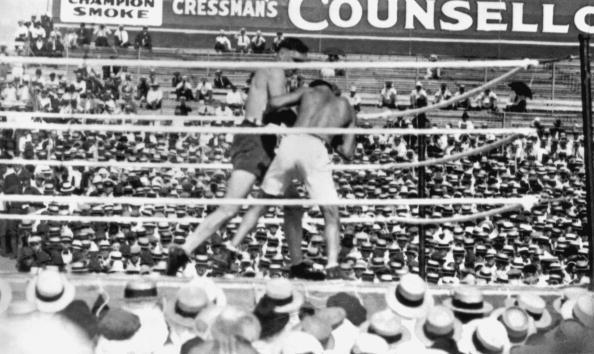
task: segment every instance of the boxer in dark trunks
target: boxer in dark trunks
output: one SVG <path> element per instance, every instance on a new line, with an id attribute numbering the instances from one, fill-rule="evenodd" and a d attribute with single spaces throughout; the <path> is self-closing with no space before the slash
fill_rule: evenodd
<path id="1" fill-rule="evenodd" d="M 273 158 L 276 138 L 274 136 L 246 135 L 237 134 L 230 150 L 233 169 L 227 183 L 225 199 L 233 199 L 246 198 L 251 191 L 253 186 L 261 181 Z M 279 117 L 290 119 L 296 115 L 290 110 L 263 117 L 270 98 L 285 94 L 286 88 L 285 70 L 276 68 L 262 68 L 257 70 L 251 81 L 247 101 L 245 107 L 245 121 L 239 126 L 258 127 L 265 123 L 277 121 Z M 176 275 L 180 267 L 185 266 L 194 250 L 221 228 L 240 211 L 240 205 L 223 205 L 206 217 L 204 221 L 187 238 L 185 244 L 181 247 L 175 247 L 170 250 L 167 271 L 167 275 Z M 307 46 L 297 38 L 286 38 L 280 45 L 280 49 L 277 54 L 277 61 L 305 61 L 308 50 Z M 288 239 L 298 239 L 290 236 L 294 233 L 301 233 L 301 211 L 296 208 L 285 208 L 285 232 Z"/>

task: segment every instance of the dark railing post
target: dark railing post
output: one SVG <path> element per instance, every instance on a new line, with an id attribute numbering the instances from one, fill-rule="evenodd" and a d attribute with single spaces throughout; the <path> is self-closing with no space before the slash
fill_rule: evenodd
<path id="1" fill-rule="evenodd" d="M 594 292 L 594 268 L 593 264 L 594 258 L 594 232 L 593 211 L 594 175 L 592 149 L 592 108 L 591 85 L 590 54 L 589 50 L 590 40 L 589 36 L 585 36 L 581 34 L 579 35 L 580 49 L 580 62 L 581 82 L 582 104 L 583 131 L 585 144 L 584 148 L 585 156 L 586 187 L 587 223 L 586 233 L 587 233 L 589 245 L 589 260 L 590 280 L 589 289 Z"/>
<path id="2" fill-rule="evenodd" d="M 422 224 L 418 226 L 419 238 L 419 274 L 422 279 L 426 280 L 426 265 L 425 242 L 425 228 Z M 418 169 L 418 198 L 425 198 L 425 167 L 421 165 Z M 417 149 L 418 161 L 424 161 L 426 151 L 425 142 L 426 137 L 423 133 L 417 136 Z M 425 128 L 426 118 L 417 116 L 418 127 L 422 129 Z M 419 218 L 421 219 L 425 218 L 425 206 L 419 204 Z"/>

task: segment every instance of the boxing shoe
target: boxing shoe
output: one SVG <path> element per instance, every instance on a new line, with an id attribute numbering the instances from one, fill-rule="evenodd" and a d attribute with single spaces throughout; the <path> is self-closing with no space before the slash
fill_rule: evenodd
<path id="1" fill-rule="evenodd" d="M 189 259 L 185 252 L 182 248 L 178 247 L 172 247 L 169 251 L 168 259 L 167 264 L 166 275 L 171 276 L 176 276 L 179 269 L 184 267 L 188 263 Z"/>
<path id="2" fill-rule="evenodd" d="M 316 281 L 325 280 L 326 278 L 325 274 L 319 271 L 316 271 L 311 268 L 311 266 L 304 262 L 299 263 L 291 266 L 289 270 L 289 278 L 294 278 L 308 280 L 312 280 Z"/>

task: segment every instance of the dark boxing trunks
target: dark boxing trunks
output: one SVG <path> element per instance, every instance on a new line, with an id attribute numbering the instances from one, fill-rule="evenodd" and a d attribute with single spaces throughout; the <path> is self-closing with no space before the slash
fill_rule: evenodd
<path id="1" fill-rule="evenodd" d="M 253 174 L 257 178 L 258 182 L 261 182 L 274 156 L 274 152 L 277 142 L 277 135 L 246 135 L 236 134 L 230 150 L 231 160 L 234 170 L 243 170 Z M 273 112 L 263 117 L 263 124 L 279 124 L 283 123 L 288 126 L 292 126 L 296 119 L 296 115 L 291 109 L 286 109 Z M 247 120 L 245 120 L 238 126 L 243 127 L 257 127 L 259 126 Z"/>

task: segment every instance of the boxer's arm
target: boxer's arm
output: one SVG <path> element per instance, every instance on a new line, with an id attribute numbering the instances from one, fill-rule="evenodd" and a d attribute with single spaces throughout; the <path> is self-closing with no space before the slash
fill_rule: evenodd
<path id="1" fill-rule="evenodd" d="M 275 110 L 284 107 L 289 107 L 295 105 L 299 103 L 304 93 L 306 92 L 307 88 L 302 88 L 295 91 L 281 96 L 271 97 L 268 104 L 268 110 Z"/>
<path id="2" fill-rule="evenodd" d="M 356 134 L 343 134 L 342 144 L 336 148 L 336 152 L 342 157 L 350 161 L 353 158 L 356 146 Z M 353 107 L 347 104 L 348 110 L 347 114 L 351 115 L 350 116 L 350 122 L 347 128 L 355 128 L 357 125 L 357 118 L 356 113 Z"/>

